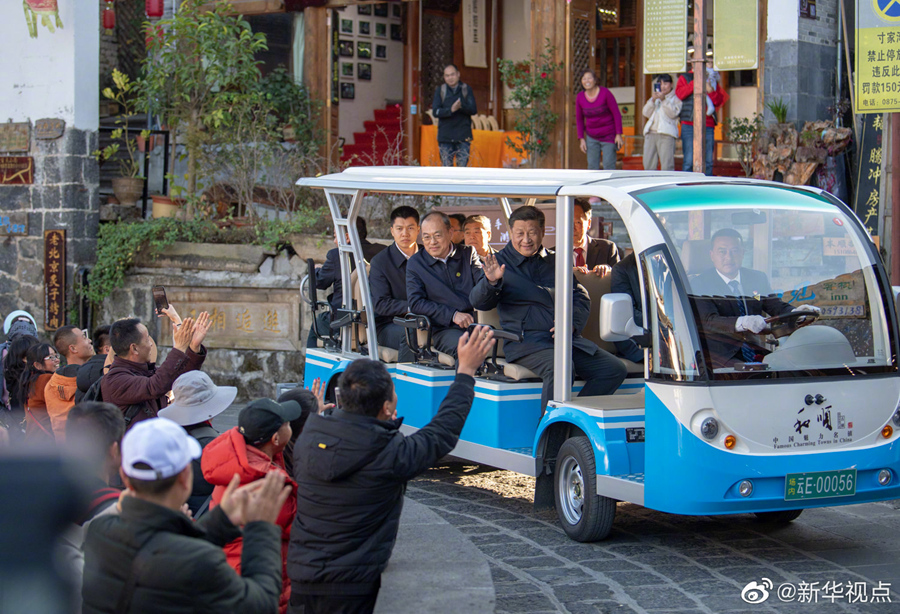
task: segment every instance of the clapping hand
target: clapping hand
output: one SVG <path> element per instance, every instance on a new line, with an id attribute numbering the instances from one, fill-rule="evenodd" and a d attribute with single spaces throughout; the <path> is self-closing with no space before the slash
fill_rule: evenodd
<path id="1" fill-rule="evenodd" d="M 316 398 L 318 403 L 318 409 L 317 413 L 320 415 L 324 414 L 327 410 L 333 408 L 335 404 L 328 403 L 326 404 L 324 400 L 325 391 L 326 387 L 324 383 L 320 378 L 316 378 L 310 390 Z"/>
<path id="2" fill-rule="evenodd" d="M 500 281 L 504 274 L 505 270 L 505 265 L 500 265 L 495 254 L 489 254 L 485 256 L 483 267 L 484 274 L 490 284 L 495 285 Z"/>
<path id="3" fill-rule="evenodd" d="M 194 325 L 190 343 L 190 348 L 194 353 L 198 353 L 201 349 L 202 343 L 212 324 L 208 312 L 205 311 L 200 313 Z"/>
<path id="4" fill-rule="evenodd" d="M 177 327 L 173 335 L 173 348 L 183 352 L 186 351 L 191 341 L 194 327 L 194 319 L 189 317 L 181 322 L 181 326 Z"/>

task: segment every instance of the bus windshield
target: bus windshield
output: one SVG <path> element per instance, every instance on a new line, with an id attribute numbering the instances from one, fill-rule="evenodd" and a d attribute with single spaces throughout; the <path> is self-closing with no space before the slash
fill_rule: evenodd
<path id="1" fill-rule="evenodd" d="M 830 376 L 894 371 L 893 328 L 886 316 L 885 298 L 878 282 L 877 272 L 857 224 L 826 199 L 815 194 L 776 186 L 707 184 L 649 191 L 639 195 L 657 217 L 686 275 L 684 286 L 709 378 L 725 380 L 806 376 Z"/>

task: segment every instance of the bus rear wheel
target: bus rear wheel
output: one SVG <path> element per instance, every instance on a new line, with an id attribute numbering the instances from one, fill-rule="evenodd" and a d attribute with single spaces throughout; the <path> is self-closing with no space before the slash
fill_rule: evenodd
<path id="1" fill-rule="evenodd" d="M 803 510 L 801 508 L 796 510 L 789 510 L 770 512 L 759 512 L 755 513 L 758 520 L 762 522 L 776 524 L 786 524 L 794 520 L 800 516 Z"/>
<path id="2" fill-rule="evenodd" d="M 591 444 L 587 437 L 580 436 L 567 439 L 560 448 L 557 458 L 555 476 L 555 500 L 558 517 L 567 535 L 574 540 L 581 542 L 591 542 L 605 539 L 611 530 L 616 510 L 616 500 L 597 495 L 595 463 Z"/>

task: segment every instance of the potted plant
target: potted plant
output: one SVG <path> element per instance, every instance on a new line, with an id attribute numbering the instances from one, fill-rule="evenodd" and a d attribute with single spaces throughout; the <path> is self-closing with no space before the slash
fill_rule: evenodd
<path id="1" fill-rule="evenodd" d="M 186 0 L 172 18 L 159 21 L 147 27 L 146 36 L 148 56 L 143 65 L 143 77 L 139 79 L 142 105 L 163 117 L 173 131 L 175 143 L 182 143 L 186 149 L 187 171 L 185 175 L 186 215 L 190 218 L 203 186 L 200 161 L 206 147 L 216 142 L 216 131 L 233 120 L 228 110 L 234 99 L 257 87 L 260 76 L 255 54 L 267 48 L 264 34 L 253 34 L 248 22 L 235 13 L 229 2 L 219 1 L 210 8 L 206 0 Z M 178 195 L 178 188 L 173 186 L 172 195 Z"/>
<path id="2" fill-rule="evenodd" d="M 269 106 L 271 115 L 286 142 L 294 143 L 299 142 L 311 147 L 318 147 L 318 141 L 315 129 L 318 113 L 318 109 L 312 100 L 306 87 L 296 82 L 283 65 L 279 66 L 260 81 L 259 87 L 265 101 Z"/>
<path id="3" fill-rule="evenodd" d="M 746 177 L 750 177 L 753 172 L 753 165 L 756 154 L 757 141 L 763 128 L 763 120 L 760 114 L 756 113 L 750 118 L 728 118 L 723 124 L 729 140 L 734 144 L 738 152 L 739 161 Z"/>
<path id="4" fill-rule="evenodd" d="M 112 76 L 115 89 L 108 87 L 102 91 L 103 96 L 121 108 L 122 114 L 116 121 L 117 128 L 111 132 L 112 144 L 91 153 L 101 164 L 117 156 L 123 143 L 126 156 L 117 157 L 121 176 L 112 179 L 112 186 L 116 199 L 123 205 L 135 205 L 143 192 L 144 180 L 140 173 L 140 166 L 137 159 L 138 147 L 137 139 L 129 134 L 129 121 L 135 110 L 134 100 L 136 84 L 125 74 L 114 68 Z M 145 139 L 149 135 L 149 131 L 143 130 L 139 135 Z"/>

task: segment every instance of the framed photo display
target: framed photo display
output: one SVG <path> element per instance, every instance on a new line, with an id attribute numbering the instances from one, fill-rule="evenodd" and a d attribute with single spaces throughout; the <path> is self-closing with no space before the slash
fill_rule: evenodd
<path id="1" fill-rule="evenodd" d="M 358 34 L 361 36 L 371 36 L 371 22 L 367 21 L 362 21 L 362 20 L 358 22 Z"/>
<path id="2" fill-rule="evenodd" d="M 340 21 L 340 30 L 341 34 L 353 34 L 353 21 L 350 19 L 343 19 L 343 17 Z"/>
<path id="3" fill-rule="evenodd" d="M 357 13 L 360 15 L 372 15 L 372 4 L 361 4 L 357 6 Z"/>
<path id="4" fill-rule="evenodd" d="M 375 37 L 380 38 L 387 38 L 387 23 L 381 22 L 375 22 Z"/>
<path id="5" fill-rule="evenodd" d="M 342 57 L 354 57 L 354 41 L 350 40 L 341 39 L 339 42 L 339 55 Z"/>
<path id="6" fill-rule="evenodd" d="M 351 62 L 341 62 L 341 77 L 345 79 L 354 79 L 354 64 Z"/>
<path id="7" fill-rule="evenodd" d="M 356 41 L 356 45 L 357 57 L 361 59 L 371 59 L 372 55 L 372 43 L 368 41 Z"/>
<path id="8" fill-rule="evenodd" d="M 379 17 L 388 17 L 388 5 L 385 1 L 374 5 L 374 16 Z"/>
<path id="9" fill-rule="evenodd" d="M 387 46 L 383 44 L 376 44 L 375 49 L 375 59 L 385 61 L 387 60 Z"/>
<path id="10" fill-rule="evenodd" d="M 355 97 L 355 83 L 342 82 L 340 85 L 340 98 L 346 100 L 353 100 Z"/>
<path id="11" fill-rule="evenodd" d="M 396 23 L 392 23 L 390 26 L 390 39 L 396 41 L 402 41 L 403 39 L 402 35 L 401 24 Z"/>
<path id="12" fill-rule="evenodd" d="M 358 62 L 357 65 L 357 76 L 359 80 L 371 80 L 372 67 L 372 63 L 368 63 Z"/>

